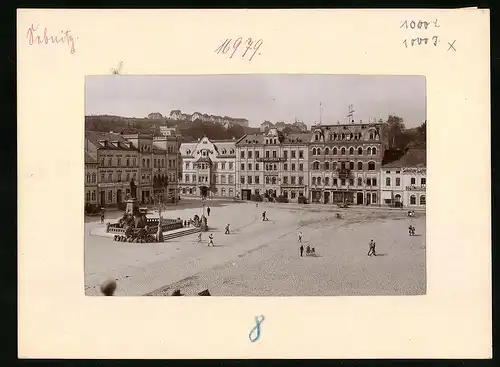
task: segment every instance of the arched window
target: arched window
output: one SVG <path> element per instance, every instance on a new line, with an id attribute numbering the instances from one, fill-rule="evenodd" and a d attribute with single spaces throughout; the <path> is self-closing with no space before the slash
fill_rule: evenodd
<path id="1" fill-rule="evenodd" d="M 367 153 L 368 155 L 372 155 L 372 148 L 370 147 L 367 148 Z"/>
<path id="2" fill-rule="evenodd" d="M 426 205 L 426 199 L 425 195 L 421 195 L 419 201 L 420 199 L 420 205 Z"/>
<path id="3" fill-rule="evenodd" d="M 401 196 L 402 195 L 398 194 L 396 195 L 395 196 L 395 201 L 397 202 L 401 202 Z"/>
<path id="4" fill-rule="evenodd" d="M 316 148 L 313 148 L 312 153 L 312 155 L 316 155 Z"/>
<path id="5" fill-rule="evenodd" d="M 327 148 L 329 147 L 325 148 L 325 152 L 324 153 L 325 155 L 329 155 L 329 148 Z"/>
<path id="6" fill-rule="evenodd" d="M 390 186 L 391 184 L 391 180 L 388 176 L 386 179 L 386 186 Z"/>
<path id="7" fill-rule="evenodd" d="M 363 153 L 363 148 L 362 147 L 358 147 L 358 155 L 362 155 Z"/>
<path id="8" fill-rule="evenodd" d="M 312 184 L 315 185 L 316 185 L 316 177 L 312 177 Z"/>
<path id="9" fill-rule="evenodd" d="M 341 140 L 345 140 L 345 135 L 343 132 L 341 135 Z"/>
<path id="10" fill-rule="evenodd" d="M 319 134 L 315 134 L 315 141 L 319 141 L 320 139 L 319 138 Z"/>
<path id="11" fill-rule="evenodd" d="M 358 162 L 357 165 L 357 169 L 359 170 L 363 170 L 363 163 L 362 162 Z"/>
<path id="12" fill-rule="evenodd" d="M 346 153 L 346 149 L 347 148 L 343 147 L 341 149 L 341 155 L 345 155 Z"/>
<path id="13" fill-rule="evenodd" d="M 352 147 L 349 148 L 349 153 L 350 155 L 354 155 L 354 148 Z"/>
<path id="14" fill-rule="evenodd" d="M 337 133 L 334 133 L 333 135 L 333 139 L 336 140 L 337 140 Z"/>
<path id="15" fill-rule="evenodd" d="M 421 185 L 424 186 L 426 185 L 426 178 L 421 178 Z M 95 174 L 92 175 L 95 176 Z"/>
<path id="16" fill-rule="evenodd" d="M 355 164 L 354 166 L 354 162 L 350 161 L 352 162 L 349 162 L 349 168 L 350 170 L 354 170 Z"/>
<path id="17" fill-rule="evenodd" d="M 411 185 L 415 185 L 416 181 L 416 179 L 415 178 L 411 178 Z"/>
<path id="18" fill-rule="evenodd" d="M 375 170 L 375 162 L 371 161 L 373 162 L 369 162 L 368 165 L 368 170 L 371 171 Z"/>
<path id="19" fill-rule="evenodd" d="M 234 149 L 230 149 L 230 154 L 234 154 L 235 150 L 234 152 Z"/>
<path id="20" fill-rule="evenodd" d="M 222 196 L 226 196 L 226 192 L 225 188 L 222 188 L 221 191 Z"/>
<path id="21" fill-rule="evenodd" d="M 332 162 L 332 167 L 331 168 L 332 170 L 336 170 L 337 168 L 337 162 Z"/>
<path id="22" fill-rule="evenodd" d="M 377 148 L 375 147 L 373 147 L 372 151 L 372 155 L 376 155 L 377 153 Z"/>
<path id="23" fill-rule="evenodd" d="M 416 205 L 416 196 L 414 195 L 413 194 L 410 198 L 410 205 Z"/>
<path id="24" fill-rule="evenodd" d="M 319 148 L 317 148 L 317 155 L 321 155 L 321 149 Z"/>
<path id="25" fill-rule="evenodd" d="M 330 169 L 330 165 L 329 162 L 325 162 L 324 165 L 324 170 L 329 170 Z"/>
<path id="26" fill-rule="evenodd" d="M 358 186 L 362 186 L 363 182 L 362 178 L 360 177 L 358 177 L 358 181 L 357 184 Z"/>
<path id="27" fill-rule="evenodd" d="M 319 170 L 320 168 L 320 163 L 316 161 L 316 162 L 313 163 L 313 169 L 315 170 Z"/>
<path id="28" fill-rule="evenodd" d="M 333 155 L 337 155 L 338 154 L 338 150 L 335 146 L 333 149 Z"/>

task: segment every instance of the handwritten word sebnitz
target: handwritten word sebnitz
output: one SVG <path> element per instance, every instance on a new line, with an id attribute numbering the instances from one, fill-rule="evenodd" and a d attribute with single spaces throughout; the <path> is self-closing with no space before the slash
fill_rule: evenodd
<path id="1" fill-rule="evenodd" d="M 244 42 L 242 37 L 239 37 L 235 39 L 228 39 L 224 40 L 222 44 L 214 52 L 218 54 L 230 55 L 229 58 L 233 58 L 239 49 L 241 53 L 241 58 L 248 57 L 251 62 L 256 54 L 260 55 L 259 50 L 263 44 L 263 40 L 261 39 L 255 41 L 249 38 Z M 240 46 L 242 46 L 241 50 Z"/>
<path id="2" fill-rule="evenodd" d="M 430 25 L 434 25 L 434 27 L 438 28 L 440 27 L 438 18 L 433 21 L 428 21 L 418 20 L 419 21 L 410 20 L 412 21 L 404 20 L 401 23 L 400 28 L 409 29 L 423 29 L 427 30 L 429 26 Z"/>
<path id="3" fill-rule="evenodd" d="M 75 53 L 75 41 L 74 37 L 70 34 L 71 30 L 61 30 L 59 34 L 54 34 L 50 35 L 47 28 L 44 28 L 42 34 L 42 30 L 38 31 L 39 25 L 34 25 L 32 23 L 28 30 L 26 35 L 28 42 L 30 46 L 34 45 L 49 44 L 67 44 L 70 48 L 70 53 L 73 54 Z"/>

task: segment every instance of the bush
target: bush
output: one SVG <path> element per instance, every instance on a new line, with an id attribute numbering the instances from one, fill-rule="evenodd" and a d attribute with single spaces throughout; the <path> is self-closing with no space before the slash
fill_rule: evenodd
<path id="1" fill-rule="evenodd" d="M 252 194 L 251 197 L 251 201 L 262 202 L 263 200 L 261 196 L 260 195 Z"/>
<path id="2" fill-rule="evenodd" d="M 96 204 L 85 203 L 85 212 L 89 214 L 96 214 L 100 212 L 100 206 Z"/>
<path id="3" fill-rule="evenodd" d="M 307 204 L 308 202 L 306 197 L 304 196 L 299 196 L 298 199 L 298 203 L 301 204 Z"/>
<path id="4" fill-rule="evenodd" d="M 288 199 L 282 195 L 281 195 L 276 198 L 276 202 L 281 203 L 287 203 L 288 201 Z"/>

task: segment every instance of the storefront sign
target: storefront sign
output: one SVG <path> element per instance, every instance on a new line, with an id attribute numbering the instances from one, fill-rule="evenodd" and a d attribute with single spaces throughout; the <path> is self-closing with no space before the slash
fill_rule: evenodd
<path id="1" fill-rule="evenodd" d="M 426 174 L 426 168 L 404 168 L 403 167 L 402 172 L 405 173 L 422 174 Z"/>

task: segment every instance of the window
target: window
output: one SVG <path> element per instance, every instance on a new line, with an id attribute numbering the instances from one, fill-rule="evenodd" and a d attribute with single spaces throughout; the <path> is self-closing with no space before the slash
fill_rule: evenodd
<path id="1" fill-rule="evenodd" d="M 270 178 L 271 177 L 267 176 L 265 178 L 265 183 L 268 184 L 270 183 Z"/>
<path id="2" fill-rule="evenodd" d="M 253 156 L 252 152 L 253 151 L 248 151 L 248 158 L 252 158 L 252 154 Z"/>
<path id="3" fill-rule="evenodd" d="M 126 175 L 126 182 L 129 182 L 130 180 L 130 173 L 127 172 Z"/>
<path id="4" fill-rule="evenodd" d="M 362 182 L 363 184 L 362 179 L 361 177 L 360 177 L 359 176 L 357 184 L 358 186 L 362 186 Z"/>
<path id="5" fill-rule="evenodd" d="M 288 164 L 286 163 L 284 163 L 283 168 L 286 172 L 288 169 Z"/>
<path id="6" fill-rule="evenodd" d="M 248 165 L 248 170 L 251 171 L 252 171 L 252 165 L 250 162 Z"/>
<path id="7" fill-rule="evenodd" d="M 129 166 L 130 164 L 130 159 L 128 158 L 126 158 L 126 166 Z"/>
<path id="8" fill-rule="evenodd" d="M 318 177 L 317 180 L 318 185 L 321 185 L 322 181 L 321 177 Z"/>
<path id="9" fill-rule="evenodd" d="M 231 188 L 229 188 L 229 196 L 232 197 L 233 195 L 233 189 Z"/>
<path id="10" fill-rule="evenodd" d="M 266 150 L 265 153 L 265 157 L 268 158 L 270 157 L 270 152 Z"/>
<path id="11" fill-rule="evenodd" d="M 234 176 L 232 175 L 228 175 L 228 183 L 231 184 L 233 183 Z M 224 176 L 223 176 L 224 178 L 226 177 Z M 224 181 L 225 183 L 225 180 Z"/>
<path id="12" fill-rule="evenodd" d="M 334 156 L 335 155 L 338 155 L 338 149 L 335 147 L 334 147 L 332 152 Z"/>
<path id="13" fill-rule="evenodd" d="M 259 163 L 256 163 L 255 166 L 255 170 L 258 171 L 259 171 L 260 167 Z"/>
<path id="14" fill-rule="evenodd" d="M 133 174 L 133 179 L 136 180 L 136 176 L 137 178 L 135 171 Z"/>
<path id="15" fill-rule="evenodd" d="M 324 153 L 325 155 L 329 155 L 329 148 L 325 148 L 325 152 Z"/>
<path id="16" fill-rule="evenodd" d="M 185 168 L 188 169 L 189 169 L 189 162 L 186 162 L 185 164 Z"/>
<path id="17" fill-rule="evenodd" d="M 346 180 L 345 179 L 341 179 L 341 186 L 345 186 L 346 184 Z"/>
<path id="18" fill-rule="evenodd" d="M 332 167 L 331 168 L 332 170 L 336 170 L 337 168 L 337 162 L 332 162 Z"/>
<path id="19" fill-rule="evenodd" d="M 349 184 L 350 186 L 354 186 L 354 179 L 350 178 L 352 179 L 349 179 Z"/>
<path id="20" fill-rule="evenodd" d="M 260 156 L 260 152 L 259 151 L 255 151 L 255 158 L 257 158 L 257 160 Z"/>
<path id="21" fill-rule="evenodd" d="M 333 186 L 337 186 L 338 184 L 338 179 L 337 178 L 333 178 Z"/>
<path id="22" fill-rule="evenodd" d="M 222 196 L 226 196 L 226 192 L 225 188 L 222 188 L 221 190 L 221 194 Z"/>
<path id="23" fill-rule="evenodd" d="M 150 159 L 147 159 L 146 162 L 147 168 L 151 167 L 150 166 Z"/>
<path id="24" fill-rule="evenodd" d="M 108 193 L 108 202 L 111 203 L 112 203 L 113 199 L 113 194 L 112 190 L 109 190 Z"/>
<path id="25" fill-rule="evenodd" d="M 303 163 L 300 163 L 299 166 L 299 171 L 303 171 Z"/>
<path id="26" fill-rule="evenodd" d="M 224 184 L 226 183 L 226 176 L 225 175 L 221 175 L 221 183 Z M 229 177 L 231 177 L 230 175 Z"/>
<path id="27" fill-rule="evenodd" d="M 396 174 L 400 174 L 400 171 L 396 171 Z"/>
<path id="28" fill-rule="evenodd" d="M 91 181 L 91 177 L 90 173 L 87 173 L 86 176 L 86 183 L 90 183 Z"/>
<path id="29" fill-rule="evenodd" d="M 372 151 L 372 155 L 376 155 L 377 153 L 377 148 L 373 147 Z"/>
<path id="30" fill-rule="evenodd" d="M 321 149 L 319 148 L 317 148 L 317 155 L 321 155 Z"/>
<path id="31" fill-rule="evenodd" d="M 313 156 L 316 155 L 316 148 L 313 148 L 312 150 L 312 154 Z"/>
<path id="32" fill-rule="evenodd" d="M 341 155 L 345 155 L 346 153 L 346 149 L 347 148 L 343 147 L 341 149 Z"/>
<path id="33" fill-rule="evenodd" d="M 292 163 L 291 166 L 291 170 L 294 171 L 296 170 L 296 166 L 295 163 Z"/>
<path id="34" fill-rule="evenodd" d="M 363 170 L 363 163 L 362 162 L 358 162 L 357 165 L 357 169 L 359 170 Z"/>
<path id="35" fill-rule="evenodd" d="M 377 202 L 377 195 L 376 193 L 372 193 L 372 204 L 376 204 Z"/>
<path id="36" fill-rule="evenodd" d="M 318 141 L 319 139 L 319 134 L 315 134 L 315 141 Z"/>
<path id="37" fill-rule="evenodd" d="M 277 164 L 274 164 L 273 166 L 273 170 L 276 171 L 277 169 Z"/>
<path id="38" fill-rule="evenodd" d="M 285 150 L 284 149 L 283 154 L 284 159 L 287 159 L 288 157 L 288 152 L 289 151 Z"/>
<path id="39" fill-rule="evenodd" d="M 272 151 L 272 156 L 273 158 L 277 158 L 277 151 L 275 150 Z"/>
<path id="40" fill-rule="evenodd" d="M 92 192 L 92 197 L 91 195 L 92 199 L 91 200 L 95 201 L 96 199 L 96 192 L 94 189 Z"/>
<path id="41" fill-rule="evenodd" d="M 231 161 L 229 164 L 229 170 L 233 170 L 233 164 Z"/>
<path id="42" fill-rule="evenodd" d="M 368 165 L 368 170 L 372 171 L 375 170 L 375 162 L 369 162 Z"/>
<path id="43" fill-rule="evenodd" d="M 416 183 L 416 179 L 415 178 L 411 178 L 411 185 L 415 185 Z"/>
<path id="44" fill-rule="evenodd" d="M 396 178 L 395 186 L 396 184 L 396 186 L 400 186 L 400 181 L 402 180 L 398 177 L 399 178 Z"/>
<path id="45" fill-rule="evenodd" d="M 410 198 L 410 205 L 416 205 L 416 196 L 414 195 L 413 194 Z"/>
<path id="46" fill-rule="evenodd" d="M 312 177 L 312 185 L 316 185 L 316 177 Z"/>
<path id="47" fill-rule="evenodd" d="M 296 197 L 296 193 L 293 189 L 291 192 L 291 199 L 295 199 Z"/>
<path id="48" fill-rule="evenodd" d="M 372 148 L 370 147 L 368 148 L 367 149 L 367 153 L 368 155 L 372 155 Z"/>
<path id="49" fill-rule="evenodd" d="M 329 184 L 329 177 L 326 177 L 325 180 L 325 185 L 328 186 L 329 186 L 330 182 Z"/>
<path id="50" fill-rule="evenodd" d="M 350 155 L 354 155 L 354 148 L 352 147 L 350 148 L 349 149 L 349 153 Z"/>
<path id="51" fill-rule="evenodd" d="M 214 181 L 217 185 L 218 181 L 218 176 L 216 175 L 212 176 L 214 177 Z"/>
<path id="52" fill-rule="evenodd" d="M 314 162 L 313 165 L 313 170 L 319 170 L 320 168 L 320 163 L 318 162 Z"/>
<path id="53" fill-rule="evenodd" d="M 386 186 L 391 186 L 391 180 L 388 176 L 386 179 Z"/>
<path id="54" fill-rule="evenodd" d="M 245 153 L 246 152 L 242 151 L 240 153 L 240 158 L 245 158 Z"/>
<path id="55" fill-rule="evenodd" d="M 112 166 L 112 158 L 108 158 L 108 166 Z"/>
<path id="56" fill-rule="evenodd" d="M 245 164 L 243 163 L 241 163 L 241 170 L 244 171 L 245 169 Z"/>
<path id="57" fill-rule="evenodd" d="M 426 185 L 426 178 L 421 178 L 421 185 L 424 186 Z"/>
<path id="58" fill-rule="evenodd" d="M 330 169 L 330 165 L 329 162 L 325 162 L 324 164 L 324 168 L 325 170 L 329 170 Z"/>
<path id="59" fill-rule="evenodd" d="M 283 179 L 283 184 L 287 185 L 288 183 L 288 176 L 284 176 Z"/>
<path id="60" fill-rule="evenodd" d="M 112 182 L 112 173 L 108 173 L 108 182 Z"/>
<path id="61" fill-rule="evenodd" d="M 349 168 L 350 170 L 354 170 L 354 162 L 349 162 Z"/>
<path id="62" fill-rule="evenodd" d="M 104 166 L 105 165 L 105 161 L 104 158 L 101 158 L 101 166 Z"/>
<path id="63" fill-rule="evenodd" d="M 96 173 L 92 173 L 92 182 L 95 183 L 96 183 Z"/>
<path id="64" fill-rule="evenodd" d="M 372 178 L 372 186 L 377 186 L 377 179 L 376 178 Z"/>
<path id="65" fill-rule="evenodd" d="M 297 177 L 293 176 L 291 178 L 291 184 L 294 185 L 296 184 L 296 178 Z"/>
<path id="66" fill-rule="evenodd" d="M 297 179 L 299 180 L 299 185 L 303 185 L 304 183 L 304 178 L 305 177 L 301 176 Z"/>
<path id="67" fill-rule="evenodd" d="M 272 184 L 275 185 L 276 185 L 276 178 L 274 175 L 271 179 Z"/>
<path id="68" fill-rule="evenodd" d="M 86 192 L 86 201 L 89 202 L 91 200 L 90 191 L 88 192 Z"/>
<path id="69" fill-rule="evenodd" d="M 225 167 L 225 162 L 222 162 L 221 164 L 220 162 L 221 168 L 223 170 L 227 169 Z"/>
<path id="70" fill-rule="evenodd" d="M 196 175 L 193 174 L 192 177 L 192 182 L 196 182 Z"/>
<path id="71" fill-rule="evenodd" d="M 304 155 L 304 151 L 303 150 L 299 150 L 299 158 L 302 159 L 303 159 Z M 293 157 L 295 157 L 294 154 Z"/>
<path id="72" fill-rule="evenodd" d="M 425 195 L 421 195 L 419 201 L 420 201 L 420 205 L 426 205 L 426 199 Z"/>
<path id="73" fill-rule="evenodd" d="M 245 184 L 245 177 L 243 176 L 241 176 L 240 179 L 241 184 Z"/>
<path id="74" fill-rule="evenodd" d="M 247 178 L 248 184 L 252 184 L 252 177 L 254 176 L 248 176 Z"/>
<path id="75" fill-rule="evenodd" d="M 362 155 L 363 154 L 363 150 L 362 147 L 358 147 L 358 155 Z"/>
<path id="76" fill-rule="evenodd" d="M 371 178 L 367 178 L 366 180 L 366 184 L 367 186 L 371 186 Z"/>
<path id="77" fill-rule="evenodd" d="M 256 184 L 260 184 L 260 176 L 255 176 L 255 182 Z"/>

